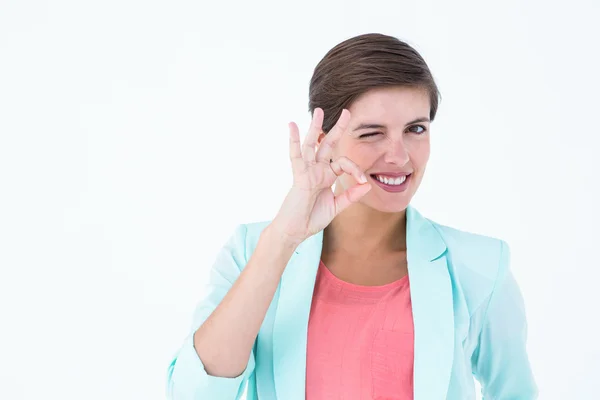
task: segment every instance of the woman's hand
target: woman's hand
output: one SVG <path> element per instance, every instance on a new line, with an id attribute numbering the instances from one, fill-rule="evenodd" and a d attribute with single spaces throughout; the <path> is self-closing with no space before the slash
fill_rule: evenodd
<path id="1" fill-rule="evenodd" d="M 317 147 L 317 138 L 322 131 L 323 113 L 322 109 L 316 108 L 313 113 L 313 118 L 306 139 L 301 147 L 298 126 L 293 122 L 289 123 L 290 135 L 290 156 L 293 174 L 293 184 L 272 224 L 290 243 L 297 245 L 309 237 L 322 230 L 341 212 L 351 204 L 363 197 L 371 188 L 364 174 L 354 162 L 345 157 L 341 157 L 334 161 L 330 162 L 333 150 L 340 138 L 347 130 L 350 118 L 350 112 L 344 109 L 336 124 Z M 354 177 L 358 184 L 350 188 L 336 197 L 331 188 L 337 177 L 345 173 Z"/>

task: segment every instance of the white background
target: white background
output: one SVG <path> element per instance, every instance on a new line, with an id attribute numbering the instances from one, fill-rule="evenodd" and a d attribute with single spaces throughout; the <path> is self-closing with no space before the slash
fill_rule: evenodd
<path id="1" fill-rule="evenodd" d="M 421 212 L 437 222 L 506 239 L 512 247 L 513 268 L 525 296 L 530 328 L 529 352 L 543 400 L 600 398 L 600 361 L 598 223 L 598 137 L 600 6 L 597 1 L 376 1 L 229 2 L 169 1 L 0 1 L 0 399 L 163 399 L 167 366 L 186 334 L 204 280 L 217 252 L 237 224 L 273 218 L 291 182 L 287 158 L 288 120 L 298 121 L 303 132 L 308 124 L 308 83 L 314 67 L 327 50 L 348 37 L 367 32 L 383 32 L 409 42 L 425 57 L 444 96 L 432 129 L 432 156 L 425 179 L 413 203 Z"/>

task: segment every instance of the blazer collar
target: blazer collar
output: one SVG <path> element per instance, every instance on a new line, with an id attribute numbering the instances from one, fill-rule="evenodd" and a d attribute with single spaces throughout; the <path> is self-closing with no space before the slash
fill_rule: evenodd
<path id="1" fill-rule="evenodd" d="M 446 397 L 453 360 L 454 342 L 454 321 L 452 297 L 452 287 L 446 259 L 446 245 L 436 228 L 411 205 L 407 209 L 407 254 L 409 279 L 411 283 L 411 296 L 415 335 L 414 384 L 414 400 L 437 400 Z M 273 368 L 277 398 L 289 400 L 305 400 L 307 329 L 317 269 L 320 261 L 323 242 L 323 230 L 301 243 L 286 267 L 279 284 L 277 306 L 273 330 Z"/>

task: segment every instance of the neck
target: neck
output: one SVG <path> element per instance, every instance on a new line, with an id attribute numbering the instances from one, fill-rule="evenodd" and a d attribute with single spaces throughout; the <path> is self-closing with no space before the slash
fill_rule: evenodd
<path id="1" fill-rule="evenodd" d="M 375 210 L 360 203 L 356 203 L 349 207 L 336 217 L 324 231 L 324 240 L 327 251 L 332 252 L 340 251 L 361 258 L 386 253 L 406 250 L 406 210 L 396 213 L 386 213 Z"/>

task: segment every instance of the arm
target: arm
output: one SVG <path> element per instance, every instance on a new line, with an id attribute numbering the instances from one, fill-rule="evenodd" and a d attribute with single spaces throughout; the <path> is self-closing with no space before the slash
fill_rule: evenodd
<path id="1" fill-rule="evenodd" d="M 484 315 L 478 343 L 472 358 L 473 373 L 481 384 L 483 398 L 489 400 L 506 400 L 510 399 L 529 400 L 537 399 L 538 391 L 531 369 L 526 349 L 527 331 L 527 325 L 523 298 L 509 266 L 510 260 L 510 251 L 508 245 L 501 241 L 500 260 L 498 275 Z"/>
<path id="2" fill-rule="evenodd" d="M 239 227 L 220 252 L 212 269 L 208 295 L 199 305 L 195 314 L 193 330 L 177 357 L 170 364 L 168 378 L 168 395 L 172 400 L 195 399 L 227 400 L 240 398 L 245 381 L 251 376 L 255 363 L 252 349 L 265 316 L 284 270 L 296 247 L 307 238 L 324 229 L 339 213 L 366 194 L 371 187 L 363 173 L 356 164 L 346 157 L 340 157 L 334 162 L 330 162 L 333 149 L 341 136 L 347 129 L 351 113 L 344 109 L 335 126 L 330 130 L 325 139 L 319 138 L 323 119 L 323 109 L 315 108 L 310 130 L 301 148 L 298 128 L 295 123 L 290 123 L 290 157 L 294 182 L 273 222 L 263 230 L 253 254 L 246 264 L 245 228 Z M 350 174 L 361 184 L 353 186 L 336 197 L 331 188 L 337 177 L 343 174 Z M 321 139 L 318 152 L 314 148 Z"/>
<path id="3" fill-rule="evenodd" d="M 246 266 L 246 228 L 241 224 L 232 236 L 220 251 L 212 268 L 206 297 L 198 304 L 194 317 L 192 332 L 185 341 L 182 348 L 169 367 L 167 385 L 168 398 L 173 400 L 196 399 L 232 400 L 241 396 L 246 381 L 254 371 L 254 355 L 252 349 L 261 325 L 271 302 L 284 269 L 296 246 L 285 242 L 271 223 L 263 232 L 253 254 Z"/>

